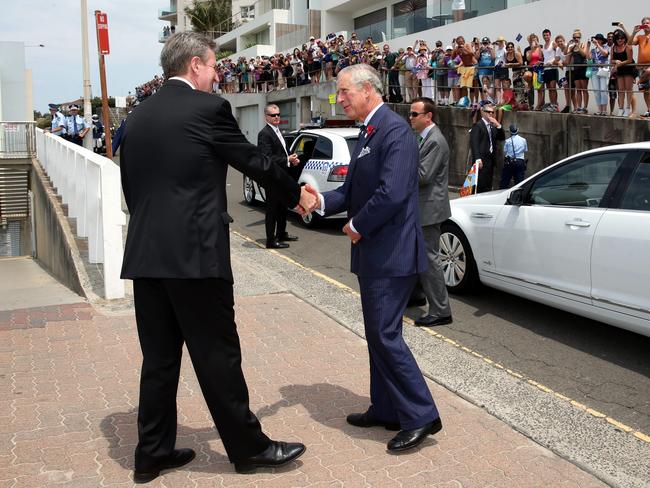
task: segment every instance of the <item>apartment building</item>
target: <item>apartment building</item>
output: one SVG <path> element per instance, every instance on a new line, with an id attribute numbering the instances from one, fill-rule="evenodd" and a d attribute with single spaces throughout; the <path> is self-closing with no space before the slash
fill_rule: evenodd
<path id="1" fill-rule="evenodd" d="M 189 19 L 185 14 L 185 8 L 193 4 L 193 0 L 166 0 L 170 3 L 158 9 L 158 19 L 162 21 L 168 22 L 161 30 L 158 35 L 158 39 L 160 43 L 164 43 L 167 37 L 174 32 L 180 32 L 192 29 L 191 23 Z"/>

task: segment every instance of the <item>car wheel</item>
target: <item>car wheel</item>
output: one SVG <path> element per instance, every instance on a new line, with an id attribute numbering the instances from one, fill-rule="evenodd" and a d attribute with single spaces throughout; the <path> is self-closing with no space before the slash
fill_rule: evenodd
<path id="1" fill-rule="evenodd" d="M 256 193 L 253 180 L 247 176 L 243 176 L 243 194 L 244 200 L 247 205 L 253 206 L 257 204 L 255 197 Z"/>
<path id="2" fill-rule="evenodd" d="M 315 213 L 313 212 L 300 217 L 303 225 L 308 228 L 314 228 L 318 226 L 320 221 L 320 217 Z"/>
<path id="3" fill-rule="evenodd" d="M 475 289 L 478 283 L 478 273 L 477 268 L 470 245 L 466 237 L 459 227 L 451 223 L 444 223 L 441 228 L 440 245 L 440 258 L 447 288 L 450 293 L 466 293 Z"/>

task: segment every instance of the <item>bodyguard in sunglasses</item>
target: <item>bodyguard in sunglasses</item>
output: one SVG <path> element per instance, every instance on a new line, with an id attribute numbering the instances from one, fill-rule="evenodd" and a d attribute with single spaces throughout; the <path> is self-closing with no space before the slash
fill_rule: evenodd
<path id="1" fill-rule="evenodd" d="M 481 117 L 473 126 L 470 133 L 470 142 L 473 160 L 479 166 L 477 193 L 491 191 L 495 164 L 495 157 L 497 146 L 497 142 L 505 139 L 504 131 L 501 125 L 494 116 L 495 109 L 494 105 L 489 103 L 483 105 L 480 111 Z"/>

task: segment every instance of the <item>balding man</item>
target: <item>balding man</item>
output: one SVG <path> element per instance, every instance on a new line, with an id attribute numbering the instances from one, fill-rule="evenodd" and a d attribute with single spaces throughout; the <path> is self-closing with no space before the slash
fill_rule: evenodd
<path id="1" fill-rule="evenodd" d="M 279 129 L 281 115 L 279 107 L 273 104 L 268 104 L 264 110 L 266 125 L 258 134 L 258 146 L 262 153 L 270 157 L 271 161 L 288 173 L 290 167 L 296 165 L 300 162 L 296 154 L 289 155 L 285 141 Z M 283 201 L 282 196 L 273 187 L 265 188 L 266 206 L 265 226 L 266 234 L 266 247 L 272 249 L 289 248 L 287 241 L 297 241 L 298 237 L 286 233 L 287 208 Z"/>

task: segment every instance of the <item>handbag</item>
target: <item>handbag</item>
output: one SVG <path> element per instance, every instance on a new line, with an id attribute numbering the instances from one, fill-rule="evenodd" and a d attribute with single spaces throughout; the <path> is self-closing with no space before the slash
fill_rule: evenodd
<path id="1" fill-rule="evenodd" d="M 608 78 L 610 77 L 610 68 L 609 66 L 607 67 L 600 67 L 596 72 L 596 76 Z"/>

